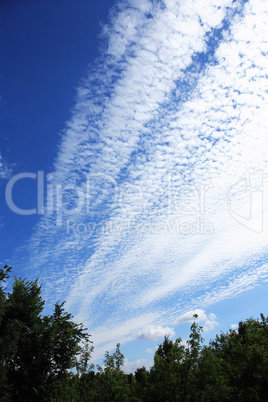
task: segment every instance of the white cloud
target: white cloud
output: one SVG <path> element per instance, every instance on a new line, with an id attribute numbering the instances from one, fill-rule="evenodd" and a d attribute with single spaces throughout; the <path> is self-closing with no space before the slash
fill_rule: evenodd
<path id="1" fill-rule="evenodd" d="M 217 319 L 215 315 L 216 314 L 210 313 L 205 321 L 203 325 L 203 329 L 205 333 L 206 332 L 213 330 L 218 324 Z"/>
<path id="2" fill-rule="evenodd" d="M 4 160 L 1 154 L 0 155 L 0 179 L 6 179 L 10 177 L 11 171 L 10 167 L 8 165 Z"/>
<path id="3" fill-rule="evenodd" d="M 180 345 L 184 346 L 186 348 L 190 347 L 189 346 L 186 339 L 183 339 L 180 343 Z"/>
<path id="4" fill-rule="evenodd" d="M 146 367 L 147 370 L 151 369 L 150 368 L 153 364 L 153 362 L 146 359 L 139 359 L 135 361 L 130 361 L 126 358 L 124 362 L 123 370 L 126 374 L 133 373 L 133 375 L 138 368 Z"/>
<path id="5" fill-rule="evenodd" d="M 154 352 L 154 350 L 150 348 L 147 348 L 144 353 L 149 354 L 153 354 Z"/>
<path id="6" fill-rule="evenodd" d="M 238 329 L 238 324 L 231 324 L 231 329 L 236 330 Z"/>
<path id="7" fill-rule="evenodd" d="M 38 275 L 44 284 L 44 296 L 49 301 L 68 298 L 66 307 L 85 323 L 94 337 L 95 350 L 104 351 L 113 347 L 117 341 L 126 342 L 138 336 L 150 339 L 161 338 L 167 329 L 172 334 L 174 321 L 189 318 L 188 310 L 195 311 L 198 306 L 206 331 L 216 326 L 216 317 L 202 310 L 213 303 L 249 289 L 268 275 L 268 267 L 260 259 L 266 249 L 268 216 L 267 205 L 253 216 L 257 225 L 262 217 L 265 229 L 258 233 L 243 225 L 228 212 L 228 196 L 236 182 L 247 183 L 245 191 L 229 200 L 236 215 L 246 219 L 249 209 L 251 174 L 263 170 L 263 192 L 268 190 L 267 153 L 268 140 L 267 105 L 267 12 L 263 1 L 236 2 L 215 0 L 211 1 L 165 1 L 166 9 L 147 1 L 142 7 L 119 4 L 112 14 L 111 21 L 104 29 L 107 45 L 96 66 L 92 67 L 84 86 L 79 89 L 77 104 L 63 136 L 55 166 L 53 186 L 74 184 L 87 194 L 89 208 L 72 215 L 63 214 L 61 227 L 56 225 L 57 212 L 43 217 L 29 242 L 27 267 L 31 267 L 30 275 Z M 215 49 L 208 50 L 208 38 L 213 35 L 213 28 L 220 28 L 225 17 L 228 29 L 222 31 L 222 40 L 214 37 Z M 70 217 L 75 221 L 74 230 L 68 232 L 66 222 Z M 142 200 L 128 190 L 134 186 L 141 191 Z M 86 178 L 91 177 L 89 195 L 86 191 Z M 188 201 L 184 191 L 187 185 L 192 192 Z M 204 222 L 214 229 L 209 233 L 203 230 Z M 81 234 L 78 229 L 80 224 L 87 225 Z"/>
<path id="8" fill-rule="evenodd" d="M 190 311 L 181 315 L 175 322 L 174 324 L 177 325 L 179 325 L 183 323 L 197 321 L 203 321 L 207 319 L 207 316 L 204 310 L 200 309 L 195 310 L 191 311 Z M 197 314 L 198 316 L 198 318 L 194 318 L 193 316 Z"/>
<path id="9" fill-rule="evenodd" d="M 203 331 L 206 332 L 213 330 L 218 324 L 216 315 L 212 313 L 206 314 L 205 310 L 199 309 L 195 309 L 197 310 L 190 311 L 181 315 L 175 322 L 174 325 L 179 325 L 183 323 L 196 321 L 197 322 L 203 327 Z M 192 317 L 197 314 L 198 318 Z"/>
<path id="10" fill-rule="evenodd" d="M 168 336 L 172 338 L 175 334 L 175 333 L 174 329 L 169 327 L 153 326 L 149 326 L 139 331 L 137 335 L 137 338 L 143 340 L 156 341 L 165 337 L 163 336 Z"/>

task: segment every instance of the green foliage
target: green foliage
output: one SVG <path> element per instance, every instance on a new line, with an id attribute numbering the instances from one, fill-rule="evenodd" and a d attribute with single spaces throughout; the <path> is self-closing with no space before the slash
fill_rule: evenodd
<path id="1" fill-rule="evenodd" d="M 231 330 L 219 336 L 207 346 L 202 347 L 202 328 L 194 322 L 191 328 L 190 338 L 187 342 L 188 347 L 184 348 L 180 344 L 180 338 L 174 342 L 166 338 L 155 353 L 154 364 L 150 372 L 150 396 L 143 400 L 164 401 L 263 401 L 268 400 L 268 319 L 261 315 L 261 320 L 250 319 L 239 323 L 238 331 Z"/>
<path id="2" fill-rule="evenodd" d="M 149 378 L 150 374 L 149 373 L 144 366 L 142 368 L 138 368 L 135 372 L 135 375 L 133 376 L 131 384 L 132 384 L 132 393 L 137 399 L 137 401 L 142 401 L 147 399 L 149 394 Z"/>
<path id="3" fill-rule="evenodd" d="M 202 329 L 196 322 L 192 323 L 189 339 L 184 347 L 180 338 L 173 341 L 166 337 L 155 352 L 153 365 L 148 372 L 145 367 L 137 369 L 135 373 L 127 375 L 123 373 L 124 356 L 120 350 L 120 343 L 117 344 L 114 353 L 105 352 L 104 367 L 97 366 L 97 372 L 93 370 L 94 366 L 89 364 L 93 348 L 82 324 L 77 324 L 72 321 L 72 315 L 64 310 L 64 303 L 56 303 L 52 316 L 43 316 L 44 302 L 41 296 L 41 287 L 37 280 L 33 282 L 16 278 L 11 293 L 6 292 L 4 282 L 9 278 L 11 267 L 5 266 L 0 272 L 0 402 L 40 402 L 44 401 L 55 402 L 106 402 L 119 401 L 123 402 L 192 401 L 204 402 L 229 401 L 268 401 L 268 319 L 262 313 L 260 320 L 250 319 L 239 323 L 238 330 L 229 330 L 226 334 L 222 333 L 212 340 L 208 346 L 203 346 Z"/>
<path id="4" fill-rule="evenodd" d="M 110 356 L 108 351 L 106 351 L 105 356 L 104 363 L 105 367 L 105 371 L 112 371 L 112 372 L 116 371 L 120 371 L 120 367 L 123 366 L 124 360 L 124 356 L 121 352 L 120 349 L 120 343 L 117 343 L 116 347 L 116 351 L 111 355 Z"/>
<path id="5" fill-rule="evenodd" d="M 49 333 L 52 343 L 51 370 L 51 374 L 55 376 L 56 375 L 63 376 L 71 368 L 75 367 L 76 362 L 75 357 L 82 351 L 82 347 L 79 344 L 80 341 L 89 342 L 88 334 L 84 333 L 84 329 L 82 324 L 76 324 L 71 320 L 72 316 L 70 313 L 65 312 L 63 307 L 64 303 L 56 303 L 54 313 L 48 320 L 49 328 Z"/>
<path id="6" fill-rule="evenodd" d="M 128 379 L 121 369 L 121 366 L 123 366 L 124 360 L 124 356 L 120 350 L 120 343 L 117 343 L 115 352 L 111 356 L 108 351 L 105 353 L 104 364 L 104 371 L 101 376 L 102 377 L 100 382 L 102 385 L 102 395 L 103 401 L 110 401 L 110 400 L 123 402 L 128 401 L 129 393 Z"/>
<path id="7" fill-rule="evenodd" d="M 78 374 L 78 375 L 82 374 L 81 375 L 93 370 L 94 369 L 94 365 L 92 363 L 90 366 L 88 362 L 90 361 L 92 353 L 94 349 L 94 347 L 89 345 L 88 341 L 86 344 L 81 347 L 80 356 L 80 357 L 78 360 L 76 357 L 75 362 L 75 367 Z"/>
<path id="8" fill-rule="evenodd" d="M 180 371 L 181 367 L 180 363 L 184 357 L 185 353 L 184 346 L 180 345 L 181 339 L 178 339 L 174 342 L 165 337 L 163 344 L 159 345 L 154 357 L 154 364 L 150 372 L 150 380 L 151 386 L 150 397 L 155 400 L 162 401 L 176 401 L 178 392 L 177 391 L 178 380 L 180 377 Z"/>
<path id="9" fill-rule="evenodd" d="M 2 326 L 2 322 L 5 315 L 6 309 L 7 308 L 6 293 L 3 287 L 3 283 L 8 279 L 12 268 L 7 265 L 5 265 L 3 269 L 0 269 L 0 401 L 7 401 L 10 399 L 4 396 L 7 392 L 7 371 L 5 366 L 5 362 L 8 356 L 8 352 L 12 347 L 11 343 L 9 343 L 7 338 L 3 337 Z"/>
<path id="10" fill-rule="evenodd" d="M 268 319 L 261 314 L 261 320 L 248 319 L 244 322 L 240 322 L 237 331 L 232 330 L 226 334 L 222 334 L 215 339 L 211 344 L 211 349 L 214 355 L 221 361 L 221 365 L 224 372 L 226 381 L 229 387 L 229 391 L 230 399 L 234 399 L 238 401 L 261 401 L 268 400 Z"/>
<path id="11" fill-rule="evenodd" d="M 56 303 L 53 316 L 41 316 L 45 304 L 41 296 L 41 288 L 38 284 L 38 280 L 33 282 L 16 278 L 11 293 L 6 294 L 1 285 L 0 290 L 1 303 L 0 340 L 1 377 L 0 382 L 0 401 L 50 401 L 52 396 L 56 395 L 56 400 L 65 400 L 57 395 L 61 394 L 62 383 L 70 377 L 68 372 L 74 365 L 76 355 L 80 353 L 82 349 L 80 342 L 89 343 L 88 335 L 81 324 L 75 324 L 72 320 L 72 315 L 64 311 L 63 304 Z M 11 268 L 6 266 L 0 273 L 1 282 L 7 279 Z"/>
<path id="12" fill-rule="evenodd" d="M 182 346 L 180 337 L 174 341 L 174 342 L 167 337 L 164 338 L 163 344 L 160 345 L 157 350 L 154 357 L 154 364 L 150 371 L 151 391 L 150 393 L 151 399 L 159 401 L 186 401 L 190 395 L 194 394 L 193 384 L 195 381 L 198 368 L 198 360 L 200 355 L 202 338 L 202 327 L 199 326 L 194 322 L 191 327 L 191 331 L 190 338 L 187 342 L 188 347 Z"/>

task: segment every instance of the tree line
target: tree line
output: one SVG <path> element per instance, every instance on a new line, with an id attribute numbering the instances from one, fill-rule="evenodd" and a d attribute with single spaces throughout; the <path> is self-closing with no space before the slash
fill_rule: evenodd
<path id="1" fill-rule="evenodd" d="M 0 272 L 0 402 L 40 402 L 44 401 L 55 402 L 98 401 L 102 402 L 119 401 L 141 402 L 145 401 L 207 401 L 268 401 L 268 319 L 262 313 L 260 319 L 251 318 L 240 322 L 237 330 L 230 330 L 215 337 L 207 346 L 203 345 L 202 328 L 195 321 L 192 325 L 188 341 L 184 346 L 179 338 L 174 341 L 166 337 L 156 350 L 152 367 L 148 370 L 144 367 L 138 368 L 133 375 L 123 373 L 124 356 L 118 343 L 113 354 L 106 352 L 103 367 L 98 366 L 94 367 L 90 362 L 93 346 L 86 328 L 81 324 L 75 323 L 71 314 L 65 311 L 63 303 L 55 303 L 53 314 L 49 316 L 43 315 L 44 303 L 41 296 L 41 287 L 38 282 L 15 278 L 11 292 L 6 292 L 4 283 L 9 277 L 12 268 L 6 265 Z"/>

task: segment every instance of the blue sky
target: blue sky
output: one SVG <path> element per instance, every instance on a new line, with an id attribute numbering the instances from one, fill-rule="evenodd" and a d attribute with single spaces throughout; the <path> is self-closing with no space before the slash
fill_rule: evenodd
<path id="1" fill-rule="evenodd" d="M 106 350 L 112 350 L 119 341 L 126 358 L 125 371 L 144 365 L 150 367 L 155 349 L 165 336 L 187 338 L 192 316 L 197 311 L 206 342 L 221 330 L 226 331 L 241 319 L 267 312 L 267 134 L 268 77 L 267 59 L 268 15 L 266 1 L 199 0 L 131 1 L 116 2 L 100 1 L 96 4 L 88 1 L 29 1 L 2 1 L 0 8 L 0 133 L 0 206 L 1 264 L 11 263 L 15 275 L 34 279 L 39 276 L 49 313 L 57 300 L 66 300 L 66 308 L 89 329 L 95 348 L 93 360 L 100 363 Z"/>

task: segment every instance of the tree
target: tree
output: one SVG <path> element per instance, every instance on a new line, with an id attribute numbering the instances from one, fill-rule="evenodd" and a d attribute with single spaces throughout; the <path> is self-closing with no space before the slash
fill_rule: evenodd
<path id="1" fill-rule="evenodd" d="M 87 373 L 88 371 L 92 371 L 94 368 L 94 364 L 89 364 L 88 362 L 90 361 L 92 352 L 93 352 L 94 348 L 93 346 L 89 346 L 89 344 L 87 343 L 81 348 L 80 357 L 78 360 L 76 357 L 75 361 L 75 365 L 78 375 L 82 375 Z"/>
<path id="2" fill-rule="evenodd" d="M 149 373 L 144 366 L 142 368 L 138 368 L 135 372 L 134 379 L 132 379 L 132 384 L 134 384 L 134 386 L 132 386 L 133 392 L 138 401 L 142 401 L 147 400 L 149 393 L 149 385 L 150 387 L 149 378 Z"/>
<path id="3" fill-rule="evenodd" d="M 129 401 L 130 388 L 128 383 L 128 379 L 121 369 L 121 366 L 123 366 L 124 360 L 124 356 L 120 350 L 120 343 L 117 343 L 115 352 L 110 355 L 108 351 L 106 351 L 104 361 L 104 370 L 98 366 L 99 372 L 97 373 L 98 383 L 98 396 L 96 400 L 101 401 L 121 401 L 119 402 Z"/>
<path id="4" fill-rule="evenodd" d="M 0 269 L 0 324 L 1 322 L 5 311 L 6 303 L 6 294 L 3 288 L 3 284 L 9 277 L 12 267 L 10 267 L 7 265 L 5 265 L 3 269 Z"/>
<path id="5" fill-rule="evenodd" d="M 0 335 L 2 347 L 4 352 L 3 365 L 5 368 L 5 384 L 2 390 L 3 397 L 8 401 L 11 394 L 11 399 L 21 400 L 25 400 L 26 396 L 33 398 L 32 392 L 35 394 L 35 388 L 38 384 L 43 373 L 36 369 L 38 364 L 38 359 L 34 352 L 38 349 L 38 340 L 39 334 L 37 328 L 40 327 L 40 314 L 43 308 L 44 303 L 41 299 L 40 294 L 41 290 L 36 281 L 34 282 L 27 282 L 23 280 L 15 278 L 15 282 L 13 285 L 13 292 L 5 296 L 5 306 L 0 325 Z"/>
<path id="6" fill-rule="evenodd" d="M 10 344 L 7 338 L 3 337 L 2 326 L 2 322 L 5 315 L 7 304 L 6 293 L 3 287 L 3 283 L 8 279 L 12 268 L 7 265 L 5 265 L 3 269 L 0 269 L 0 401 L 8 401 L 8 398 L 4 396 L 7 394 L 7 371 L 6 362 L 8 351 L 10 348 Z"/>
<path id="7" fill-rule="evenodd" d="M 154 364 L 150 371 L 151 391 L 150 389 L 151 399 L 158 401 L 176 401 L 197 400 L 199 399 L 191 399 L 195 394 L 195 388 L 196 377 L 198 370 L 198 365 L 201 349 L 201 344 L 203 340 L 201 334 L 203 329 L 194 322 L 191 327 L 190 339 L 187 341 L 188 347 L 184 347 L 181 343 L 181 338 L 176 339 L 173 343 L 166 335 L 163 342 L 158 348 L 154 357 Z M 194 318 L 198 318 L 198 316 L 194 314 Z"/>
<path id="8" fill-rule="evenodd" d="M 181 345 L 181 339 L 179 338 L 174 341 L 170 340 L 168 336 L 165 336 L 163 343 L 160 344 L 154 356 L 154 364 L 150 372 L 151 391 L 150 391 L 151 399 L 159 401 L 176 401 L 180 400 L 180 395 L 182 390 L 181 385 L 181 381 L 182 365 L 185 358 L 185 349 L 183 345 Z"/>
<path id="9" fill-rule="evenodd" d="M 55 394 L 61 400 L 58 384 L 64 382 L 70 376 L 68 372 L 75 364 L 75 356 L 81 352 L 82 348 L 81 342 L 88 343 L 90 338 L 81 324 L 77 324 L 72 321 L 72 315 L 64 311 L 63 304 L 56 303 L 53 316 L 41 316 L 45 304 L 41 296 L 41 287 L 38 282 L 19 279 L 15 278 L 12 292 L 5 295 L 0 287 L 0 296 L 4 302 L 4 309 L 1 308 L 0 336 L 1 354 L 1 363 L 5 370 L 5 380 L 1 384 L 1 400 L 28 401 L 42 401 L 51 400 L 51 396 Z M 0 278 L 5 279 L 9 271 L 1 271 Z"/>
<path id="10" fill-rule="evenodd" d="M 189 338 L 187 342 L 188 347 L 186 347 L 185 352 L 185 357 L 183 361 L 182 368 L 182 387 L 183 389 L 182 400 L 186 401 L 189 397 L 190 400 L 194 400 L 197 396 L 198 391 L 196 388 L 196 379 L 198 372 L 198 366 L 203 339 L 202 337 L 203 327 L 198 325 L 195 320 L 191 326 L 191 332 Z M 192 316 L 197 319 L 199 315 L 195 314 Z"/>
<path id="11" fill-rule="evenodd" d="M 225 373 L 222 366 L 222 360 L 215 355 L 211 347 L 205 346 L 202 350 L 199 357 L 198 362 L 198 368 L 196 371 L 196 375 L 194 379 L 192 384 L 193 388 L 191 393 L 197 400 L 201 402 L 224 401 L 228 401 L 230 394 L 230 388 L 227 383 Z"/>
<path id="12" fill-rule="evenodd" d="M 251 318 L 240 322 L 237 331 L 231 330 L 225 334 L 217 335 L 215 340 L 211 342 L 211 348 L 214 355 L 220 360 L 222 369 L 224 373 L 226 382 L 229 389 L 229 396 L 230 400 L 245 401 L 261 401 L 268 400 L 268 319 L 261 314 L 261 320 L 256 320 Z"/>
<path id="13" fill-rule="evenodd" d="M 83 324 L 75 324 L 72 320 L 72 315 L 64 310 L 63 306 L 65 302 L 55 304 L 54 314 L 48 319 L 50 337 L 52 341 L 52 346 L 51 350 L 52 354 L 51 360 L 51 376 L 63 376 L 71 368 L 75 367 L 76 362 L 75 357 L 82 352 L 82 346 L 78 344 L 82 341 L 87 344 L 89 341 L 88 334 L 84 332 Z"/>

